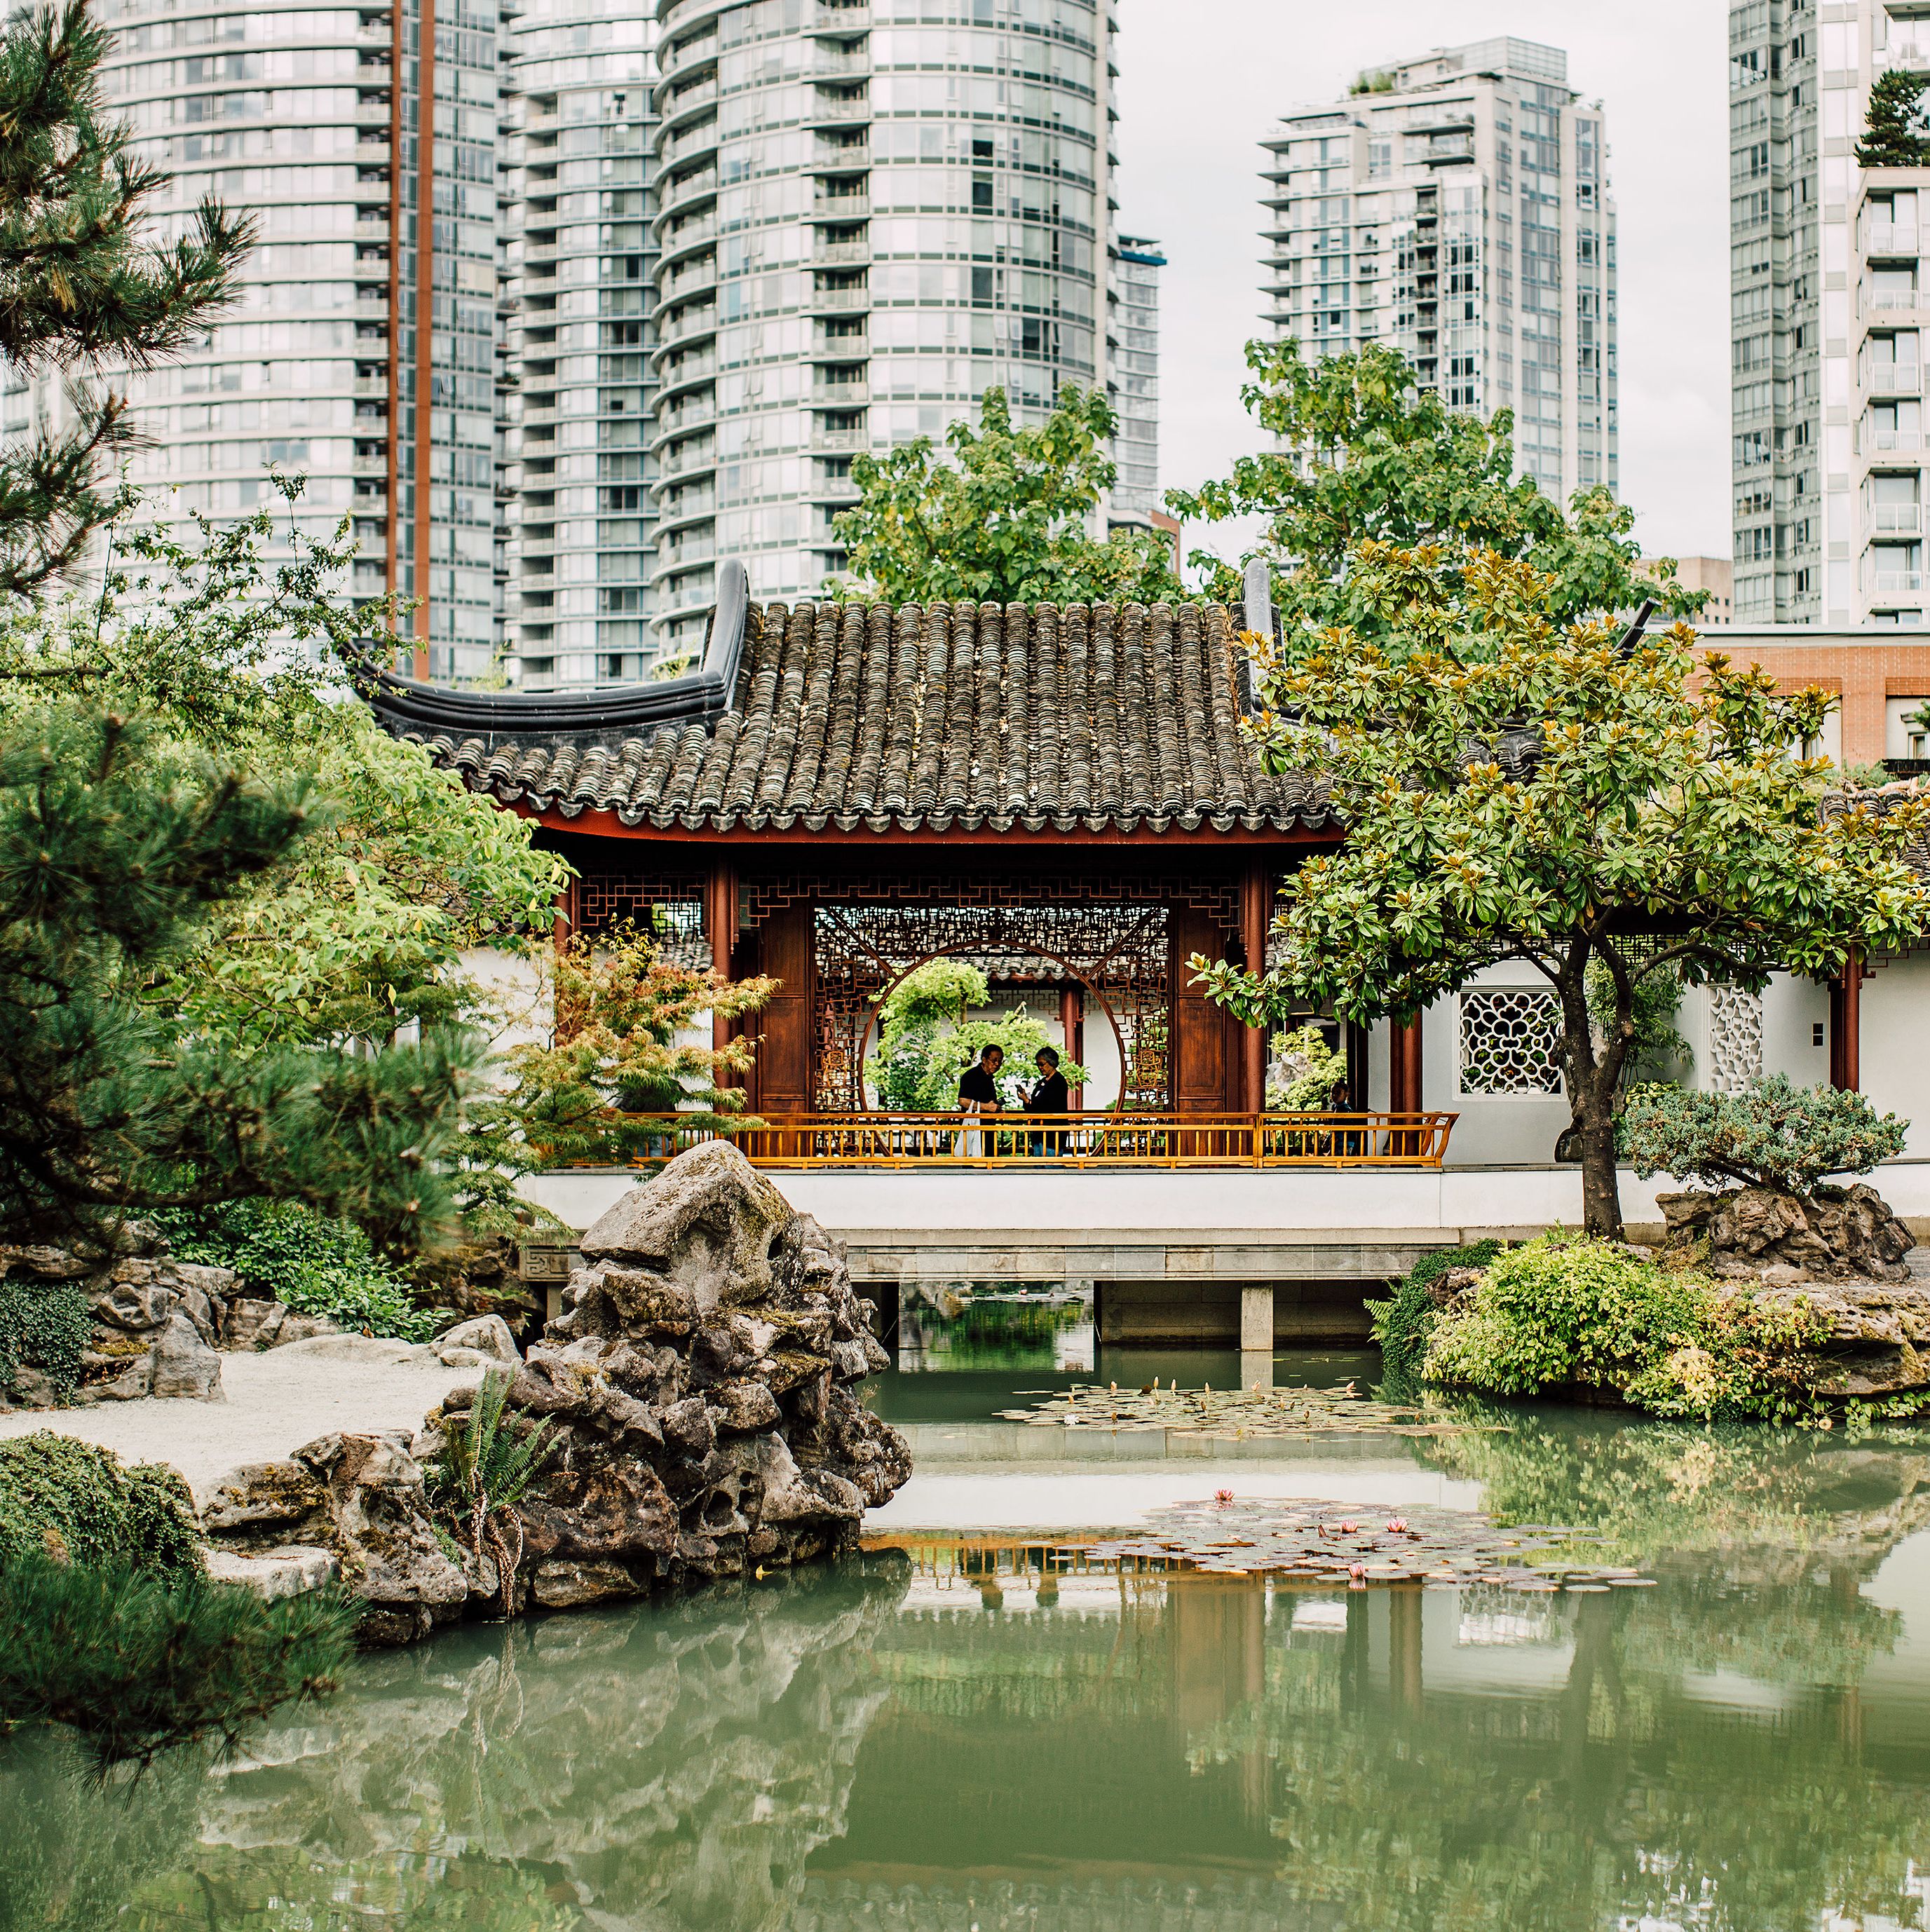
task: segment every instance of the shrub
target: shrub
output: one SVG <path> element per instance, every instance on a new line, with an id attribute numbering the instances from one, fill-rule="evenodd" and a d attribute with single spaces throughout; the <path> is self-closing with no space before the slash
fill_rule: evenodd
<path id="1" fill-rule="evenodd" d="M 1560 1386 L 1600 1388 L 1658 1414 L 1698 1419 L 1804 1420 L 1823 1406 L 1809 1387 L 1808 1352 L 1826 1336 L 1831 1324 L 1805 1302 L 1760 1304 L 1744 1291 L 1724 1292 L 1696 1274 L 1663 1269 L 1616 1244 L 1555 1234 L 1509 1251 L 1494 1262 L 1465 1304 L 1435 1320 L 1427 1340 L 1422 1373 L 1427 1382 L 1504 1394 L 1532 1395 Z"/>
<path id="2" fill-rule="evenodd" d="M 8 1636 L 0 1651 L 0 1725 L 34 1722 L 67 1724 L 80 1732 L 101 1762 L 147 1762 L 163 1749 L 213 1735 L 232 1748 L 246 1726 L 291 1699 L 311 1699 L 334 1688 L 351 1648 L 359 1607 L 336 1592 L 314 1592 L 266 1603 L 248 1590 L 193 1575 L 170 1585 L 149 1570 L 127 1567 L 93 1568 L 31 1557 L 0 1568 L 0 1624 Z"/>
<path id="3" fill-rule="evenodd" d="M 107 1450 L 50 1432 L 42 1431 L 0 1444 L 0 1573 L 21 1562 L 47 1558 L 100 1568 L 128 1569 L 172 1585 L 191 1580 L 203 1574 L 198 1523 L 188 1487 L 177 1472 L 163 1465 L 125 1466 Z"/>
<path id="4" fill-rule="evenodd" d="M 77 1388 L 83 1358 L 92 1327 L 87 1292 L 79 1282 L 8 1275 L 0 1277 L 0 1396 L 17 1394 L 19 1368 L 26 1364 L 39 1370 L 50 1382 L 58 1400 L 69 1400 Z"/>
<path id="5" fill-rule="evenodd" d="M 1800 1090 L 1779 1075 L 1757 1078 L 1741 1094 L 1714 1094 L 1646 1085 L 1633 1091 L 1619 1124 L 1623 1152 L 1645 1178 L 1659 1171 L 1715 1187 L 1732 1181 L 1806 1195 L 1827 1174 L 1864 1172 L 1901 1150 L 1908 1123 L 1894 1115 L 1880 1115 L 1862 1094 L 1823 1087 Z"/>
<path id="6" fill-rule="evenodd" d="M 410 1342 L 429 1340 L 449 1319 L 448 1312 L 417 1306 L 404 1279 L 375 1255 L 365 1234 L 351 1223 L 327 1219 L 299 1203 L 253 1200 L 218 1208 L 202 1215 L 170 1214 L 158 1216 L 179 1258 L 230 1268 L 251 1285 L 267 1291 L 300 1313 L 326 1316 L 347 1328 Z"/>
<path id="7" fill-rule="evenodd" d="M 1385 1300 L 1367 1299 L 1365 1304 L 1372 1318 L 1372 1338 L 1382 1353 L 1383 1392 L 1391 1399 L 1402 1400 L 1415 1393 L 1430 1336 L 1441 1312 L 1432 1295 L 1433 1286 L 1451 1269 L 1486 1267 L 1505 1249 L 1502 1241 L 1488 1240 L 1456 1248 L 1438 1250 L 1424 1256 L 1409 1274 L 1391 1282 L 1389 1297 Z"/>

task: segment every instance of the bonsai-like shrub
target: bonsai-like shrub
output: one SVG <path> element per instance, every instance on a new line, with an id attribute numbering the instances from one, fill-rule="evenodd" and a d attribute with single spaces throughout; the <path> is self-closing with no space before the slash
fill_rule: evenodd
<path id="1" fill-rule="evenodd" d="M 1665 1087 L 1643 1086 L 1631 1094 L 1619 1124 L 1623 1150 L 1644 1178 L 1660 1171 L 1717 1189 L 1730 1182 L 1806 1195 L 1829 1174 L 1862 1173 L 1901 1151 L 1908 1124 L 1895 1115 L 1879 1114 L 1862 1094 L 1823 1087 L 1801 1090 L 1780 1075 L 1757 1078 L 1740 1094 L 1703 1093 Z"/>
<path id="2" fill-rule="evenodd" d="M 25 1558 L 137 1570 L 172 1586 L 202 1575 L 199 1528 L 189 1489 L 177 1471 L 163 1465 L 125 1466 L 110 1451 L 51 1432 L 42 1431 L 0 1444 L 0 1572 Z"/>
<path id="3" fill-rule="evenodd" d="M 1429 1334 L 1421 1372 L 1428 1382 L 1511 1395 L 1534 1395 L 1550 1388 L 1595 1388 L 1657 1414 L 1697 1419 L 1803 1420 L 1822 1406 L 1808 1385 L 1807 1353 L 1828 1336 L 1831 1324 L 1805 1302 L 1762 1305 L 1743 1292 L 1725 1293 L 1700 1275 L 1661 1268 L 1615 1244 L 1556 1233 L 1499 1256 L 1463 1305 L 1437 1316 Z"/>
<path id="4" fill-rule="evenodd" d="M 1268 1108 L 1292 1112 L 1325 1108 L 1347 1079 L 1347 1066 L 1344 1054 L 1333 1050 L 1319 1024 L 1310 1022 L 1292 1032 L 1274 1036 L 1271 1042 L 1267 1101 Z"/>

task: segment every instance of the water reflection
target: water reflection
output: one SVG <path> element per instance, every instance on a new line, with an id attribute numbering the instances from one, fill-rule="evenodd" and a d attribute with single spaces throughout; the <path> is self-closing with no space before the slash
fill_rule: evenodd
<path id="1" fill-rule="evenodd" d="M 1036 1371 L 1067 1375 L 1092 1372 L 1096 1360 L 1094 1293 L 1089 1283 L 1075 1288 L 1061 1283 L 960 1281 L 951 1282 L 907 1282 L 900 1290 L 895 1340 L 894 1367 L 901 1374 L 920 1375 L 949 1371 Z"/>
<path id="2" fill-rule="evenodd" d="M 225 1772 L 178 1762 L 129 1799 L 88 1793 L 44 1738 L 0 1746 L 0 1925 L 83 1928 L 469 1928 L 474 1932 L 1049 1928 L 1508 1928 L 1670 1924 L 1745 1932 L 1922 1925 L 1930 1822 L 1930 1454 L 1908 1437 L 1846 1442 L 1526 1420 L 1511 1436 L 1436 1438 L 1402 1452 L 1481 1485 L 1492 1505 L 1541 1520 L 1601 1521 L 1658 1581 L 1649 1589 L 1540 1597 L 1488 1588 L 1340 1592 L 1096 1566 L 1075 1550 L 1017 1538 L 914 1546 L 829 1576 L 764 1580 L 659 1607 L 453 1634 L 419 1652 L 369 1660 L 326 1714 L 267 1730 L 249 1762 Z"/>

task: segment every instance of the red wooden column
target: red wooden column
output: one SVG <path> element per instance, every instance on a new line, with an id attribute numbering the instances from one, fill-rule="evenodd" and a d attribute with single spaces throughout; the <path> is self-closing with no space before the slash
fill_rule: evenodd
<path id="1" fill-rule="evenodd" d="M 704 918 L 711 944 L 713 970 L 721 979 L 728 982 L 732 977 L 732 956 L 737 936 L 737 882 L 734 867 L 722 862 L 713 865 L 705 886 Z M 720 1051 L 729 1043 L 732 1022 L 721 1013 L 713 1013 L 713 1047 Z"/>
<path id="2" fill-rule="evenodd" d="M 1831 1086 L 1842 1090 L 1859 1090 L 1860 1079 L 1860 986 L 1866 974 L 1859 953 L 1853 951 L 1829 990 L 1829 1076 Z"/>
<path id="3" fill-rule="evenodd" d="M 1075 983 L 1062 986 L 1060 996 L 1060 1016 L 1065 1058 L 1082 1064 L 1084 1053 L 1083 1033 L 1084 1001 L 1082 988 Z M 1082 1109 L 1084 1104 L 1083 1085 L 1075 1085 L 1070 1089 L 1070 1105 L 1074 1112 Z"/>
<path id="4" fill-rule="evenodd" d="M 1418 1014 L 1406 1024 L 1390 1022 L 1389 1112 L 1394 1114 L 1416 1114 L 1423 1110 L 1423 1022 Z M 1393 1152 L 1411 1154 L 1418 1151 L 1418 1136 L 1409 1133 L 1393 1136 Z"/>
<path id="5" fill-rule="evenodd" d="M 1241 880 L 1240 932 L 1248 971 L 1257 974 L 1265 973 L 1266 937 L 1272 910 L 1272 877 L 1264 866 L 1248 867 Z M 1241 1105 L 1247 1112 L 1265 1111 L 1268 1029 L 1263 1024 L 1250 1025 L 1244 1030 Z"/>

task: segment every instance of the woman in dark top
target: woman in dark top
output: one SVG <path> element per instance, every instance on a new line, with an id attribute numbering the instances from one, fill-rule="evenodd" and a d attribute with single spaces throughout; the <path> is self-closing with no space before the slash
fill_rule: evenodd
<path id="1" fill-rule="evenodd" d="M 1046 1046 L 1040 1049 L 1034 1060 L 1041 1078 L 1027 1098 L 1026 1111 L 1028 1114 L 1064 1116 L 1069 1112 L 1070 1098 L 1068 1083 L 1059 1070 L 1059 1058 L 1055 1050 Z M 1057 1133 L 1034 1132 L 1030 1139 L 1031 1150 L 1035 1154 L 1059 1153 L 1061 1136 Z"/>

